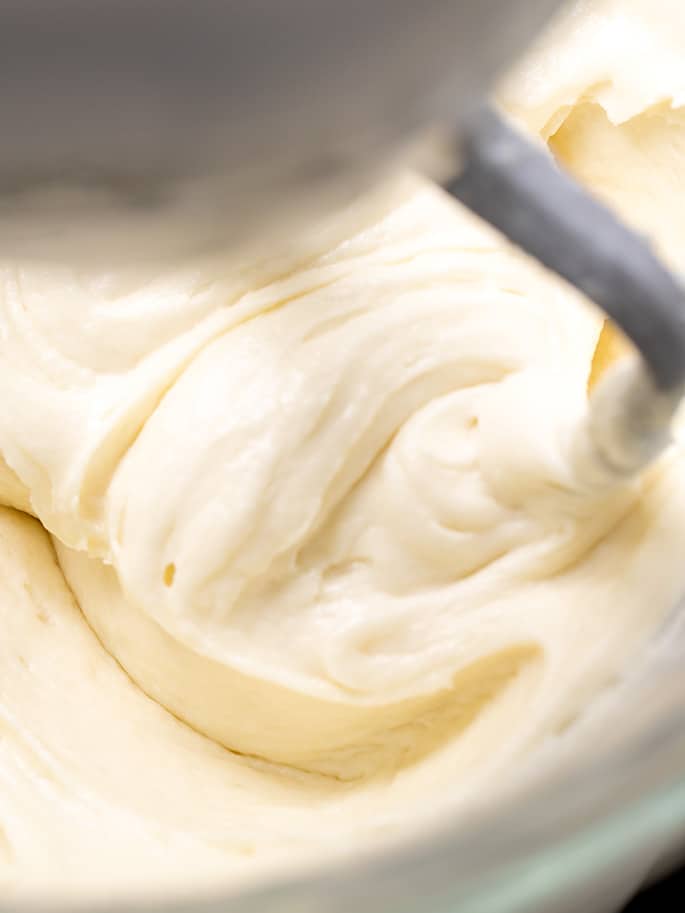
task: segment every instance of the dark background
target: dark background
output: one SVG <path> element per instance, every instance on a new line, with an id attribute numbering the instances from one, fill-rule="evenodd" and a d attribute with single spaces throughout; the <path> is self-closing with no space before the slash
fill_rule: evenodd
<path id="1" fill-rule="evenodd" d="M 671 876 L 659 882 L 649 889 L 639 895 L 624 909 L 623 913 L 661 913 L 661 911 L 677 911 L 681 913 L 685 908 L 685 865 Z"/>

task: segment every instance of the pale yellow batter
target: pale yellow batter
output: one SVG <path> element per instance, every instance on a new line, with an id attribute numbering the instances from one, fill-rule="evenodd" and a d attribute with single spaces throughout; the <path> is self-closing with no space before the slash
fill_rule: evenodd
<path id="1" fill-rule="evenodd" d="M 621 674 L 684 591 L 685 465 L 678 445 L 644 479 L 589 491 L 571 458 L 573 435 L 586 413 L 588 379 L 603 320 L 579 296 L 517 252 L 431 185 L 407 175 L 294 254 L 264 251 L 236 258 L 197 260 L 167 268 L 96 269 L 12 262 L 0 264 L 0 490 L 0 501 L 36 516 L 0 508 L 0 897 L 56 891 L 104 893 L 206 887 L 352 853 L 416 830 L 436 814 L 462 814 L 515 776 L 542 742 L 580 712 L 601 688 Z M 685 269 L 685 13 L 679 0 L 594 0 L 577 4 L 501 90 L 502 106 L 600 194 L 651 236 L 675 268 Z"/>

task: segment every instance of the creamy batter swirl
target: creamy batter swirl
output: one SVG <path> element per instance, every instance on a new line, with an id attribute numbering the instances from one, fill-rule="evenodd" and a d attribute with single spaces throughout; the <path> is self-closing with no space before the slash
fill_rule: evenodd
<path id="1" fill-rule="evenodd" d="M 198 883 L 356 847 L 417 824 L 428 796 L 444 795 L 447 808 L 477 797 L 493 778 L 574 717 L 597 690 L 619 675 L 685 587 L 679 559 L 685 516 L 685 468 L 677 445 L 645 479 L 589 492 L 570 457 L 573 434 L 587 412 L 587 386 L 603 320 L 590 305 L 421 178 L 403 175 L 322 233 L 300 243 L 160 267 L 106 267 L 0 263 L 0 500 L 37 518 L 1 511 L 0 688 L 0 745 L 0 889 L 111 887 L 121 866 L 132 886 Z M 676 270 L 685 265 L 685 13 L 670 0 L 597 0 L 575 6 L 501 90 L 502 107 L 628 219 L 647 231 Z M 638 46 L 651 63 L 637 72 L 633 62 Z"/>

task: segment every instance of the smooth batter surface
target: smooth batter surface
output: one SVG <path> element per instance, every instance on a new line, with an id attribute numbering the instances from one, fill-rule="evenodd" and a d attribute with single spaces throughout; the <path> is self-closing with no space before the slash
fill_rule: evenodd
<path id="1" fill-rule="evenodd" d="M 91 270 L 21 263 L 0 265 L 0 489 L 0 501 L 39 518 L 4 508 L 0 517 L 0 896 L 59 890 L 105 892 L 207 886 L 351 852 L 420 828 L 422 820 L 496 798 L 497 786 L 626 668 L 684 590 L 685 465 L 677 445 L 645 479 L 590 493 L 569 457 L 574 431 L 587 410 L 587 387 L 602 320 L 587 304 L 424 181 L 406 176 L 293 255 L 264 250 L 250 258 L 187 262 L 170 269 Z M 676 268 L 685 268 L 685 14 L 676 0 L 599 0 L 577 4 L 501 91 L 503 107 L 654 240 Z"/>

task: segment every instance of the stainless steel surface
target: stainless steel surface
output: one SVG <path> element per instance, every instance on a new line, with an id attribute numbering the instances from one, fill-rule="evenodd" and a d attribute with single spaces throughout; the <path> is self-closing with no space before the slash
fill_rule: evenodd
<path id="1" fill-rule="evenodd" d="M 311 212 L 340 204 L 367 185 L 411 136 L 434 124 L 454 124 L 500 70 L 520 52 L 561 0 L 238 0 L 5 0 L 0 6 L 0 244 L 3 252 L 61 256 L 72 244 L 102 254 L 101 235 L 110 256 L 152 256 L 175 252 L 186 244 L 233 243 L 280 220 L 290 225 L 294 209 L 309 219 Z"/>

